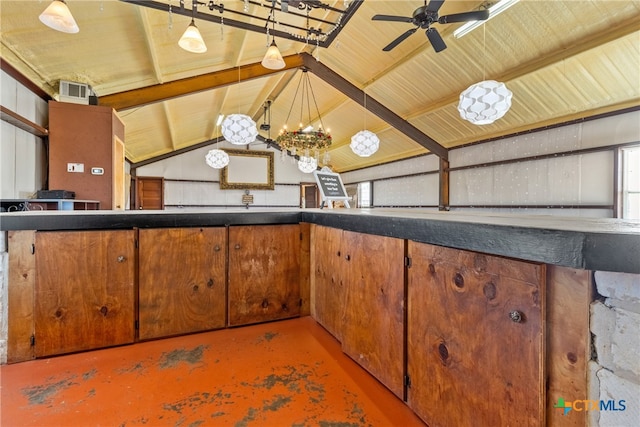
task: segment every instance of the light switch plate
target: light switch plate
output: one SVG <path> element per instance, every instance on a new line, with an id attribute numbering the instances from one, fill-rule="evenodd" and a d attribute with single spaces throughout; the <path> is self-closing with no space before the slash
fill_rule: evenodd
<path id="1" fill-rule="evenodd" d="M 84 172 L 84 164 L 80 163 L 68 163 L 67 166 L 67 172 L 82 173 Z"/>

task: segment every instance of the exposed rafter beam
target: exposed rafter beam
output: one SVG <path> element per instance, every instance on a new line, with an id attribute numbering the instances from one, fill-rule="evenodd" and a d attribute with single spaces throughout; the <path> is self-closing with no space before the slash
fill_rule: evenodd
<path id="1" fill-rule="evenodd" d="M 418 129 L 373 98 L 367 96 L 366 109 L 376 115 L 399 131 L 415 141 L 444 160 L 448 160 L 448 150 L 439 144 L 433 139 Z M 364 92 L 360 89 L 323 64 L 319 62 L 312 56 L 306 53 L 302 53 L 304 64 L 311 72 L 360 105 L 364 106 Z"/>
<path id="2" fill-rule="evenodd" d="M 232 68 L 220 71 L 141 88 L 99 97 L 99 105 L 109 106 L 119 111 L 163 101 L 179 97 L 238 83 L 238 81 L 245 81 L 266 76 L 283 70 L 268 70 L 259 63 L 253 63 L 236 68 Z M 303 66 L 303 58 L 299 55 L 284 56 L 285 69 L 291 69 Z"/>

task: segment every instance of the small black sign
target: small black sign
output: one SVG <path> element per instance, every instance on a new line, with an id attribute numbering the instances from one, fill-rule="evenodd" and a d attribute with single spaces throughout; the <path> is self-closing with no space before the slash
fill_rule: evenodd
<path id="1" fill-rule="evenodd" d="M 343 200 L 347 201 L 350 197 L 347 194 L 339 174 L 331 172 L 319 171 L 314 171 L 314 175 L 322 196 L 323 202 L 329 200 Z"/>

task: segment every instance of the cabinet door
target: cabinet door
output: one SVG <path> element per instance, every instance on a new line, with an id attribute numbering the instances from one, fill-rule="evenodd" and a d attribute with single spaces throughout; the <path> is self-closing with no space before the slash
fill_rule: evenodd
<path id="1" fill-rule="evenodd" d="M 133 342 L 135 337 L 134 319 L 135 251 L 135 233 L 132 229 L 123 231 L 37 232 L 35 242 L 36 272 L 35 297 L 35 354 L 39 357 L 110 346 Z"/>
<path id="2" fill-rule="evenodd" d="M 343 235 L 341 273 L 345 282 L 343 294 L 344 310 L 342 341 L 342 350 L 357 362 L 400 398 L 404 395 L 404 305 L 405 298 L 404 279 L 404 241 L 400 239 L 345 231 Z"/>
<path id="3" fill-rule="evenodd" d="M 409 253 L 413 264 L 408 270 L 408 371 L 411 383 L 408 393 L 408 403 L 429 425 L 440 426 L 487 425 L 540 426 L 544 419 L 543 335 L 544 291 L 544 265 L 535 264 L 465 251 L 409 242 Z"/>
<path id="4" fill-rule="evenodd" d="M 313 230 L 311 252 L 311 264 L 313 281 L 313 293 L 314 297 L 313 312 L 315 320 L 340 341 L 342 341 L 342 330 L 345 322 L 344 315 L 345 306 L 343 293 L 344 287 L 344 279 L 341 270 L 343 263 L 343 255 L 341 251 L 343 230 L 328 227 L 313 225 Z"/>
<path id="5" fill-rule="evenodd" d="M 235 326 L 298 316 L 300 312 L 300 273 L 299 269 L 300 245 L 300 228 L 298 224 L 292 225 L 236 226 L 229 227 L 229 281 L 228 290 L 229 318 L 228 325 Z"/>
<path id="6" fill-rule="evenodd" d="M 225 300 L 226 228 L 190 228 L 144 229 L 139 230 L 139 339 L 147 339 L 220 328 L 225 326 L 226 304 Z"/>

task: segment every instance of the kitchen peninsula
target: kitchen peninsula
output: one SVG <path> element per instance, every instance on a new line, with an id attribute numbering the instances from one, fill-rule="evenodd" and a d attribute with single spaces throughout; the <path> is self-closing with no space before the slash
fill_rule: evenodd
<path id="1" fill-rule="evenodd" d="M 471 420 L 497 423 L 518 420 L 520 425 L 537 425 L 558 417 L 549 402 L 558 396 L 587 396 L 587 364 L 590 359 L 589 307 L 593 300 L 594 271 L 640 274 L 640 223 L 620 220 L 443 212 L 403 209 L 309 209 L 295 210 L 15 212 L 0 215 L 0 228 L 7 236 L 9 261 L 7 310 L 2 314 L 8 327 L 7 358 L 10 363 L 53 355 L 207 330 L 310 315 L 336 337 L 345 352 L 406 403 L 425 421 L 438 425 L 455 417 L 460 426 Z M 481 398 L 489 393 L 495 402 Z"/>

